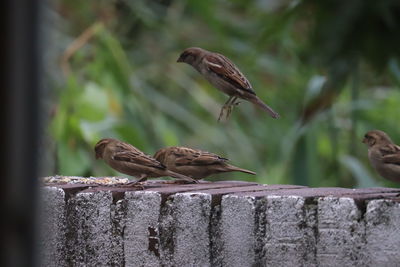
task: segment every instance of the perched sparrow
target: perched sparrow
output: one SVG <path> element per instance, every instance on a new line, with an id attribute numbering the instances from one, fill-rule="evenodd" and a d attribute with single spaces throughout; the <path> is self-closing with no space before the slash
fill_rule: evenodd
<path id="1" fill-rule="evenodd" d="M 256 95 L 250 83 L 235 65 L 227 58 L 221 54 L 215 53 L 196 47 L 187 48 L 180 56 L 177 62 L 184 62 L 194 67 L 199 72 L 214 86 L 226 94 L 230 96 L 222 108 L 218 120 L 219 121 L 223 115 L 224 110 L 227 109 L 226 118 L 228 118 L 232 110 L 232 107 L 239 104 L 241 102 L 236 102 L 237 98 L 245 99 L 260 107 L 267 112 L 274 118 L 279 118 L 279 114 L 260 100 Z"/>
<path id="2" fill-rule="evenodd" d="M 111 167 L 119 172 L 139 178 L 139 179 L 136 183 L 144 181 L 148 178 L 154 178 L 164 176 L 170 176 L 176 178 L 183 179 L 190 182 L 197 182 L 196 180 L 181 174 L 168 170 L 162 163 L 151 157 L 129 144 L 115 139 L 107 138 L 99 141 L 95 146 L 95 151 L 96 159 L 101 158 Z"/>
<path id="3" fill-rule="evenodd" d="M 362 142 L 368 145 L 368 156 L 370 161 L 372 165 L 381 176 L 385 178 L 396 182 L 400 182 L 400 146 L 395 145 L 390 138 L 385 132 L 377 130 L 373 130 L 366 133 Z"/>
<path id="4" fill-rule="evenodd" d="M 159 150 L 155 153 L 154 157 L 163 164 L 166 165 L 169 170 L 197 179 L 201 179 L 213 174 L 216 174 L 226 172 L 238 171 L 255 175 L 256 173 L 248 170 L 239 168 L 228 164 L 227 159 L 214 154 L 207 152 L 184 147 L 168 147 Z"/>

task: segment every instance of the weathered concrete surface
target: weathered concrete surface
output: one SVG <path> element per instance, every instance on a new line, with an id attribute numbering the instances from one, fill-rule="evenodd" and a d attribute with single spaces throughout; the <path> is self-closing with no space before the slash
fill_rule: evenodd
<path id="1" fill-rule="evenodd" d="M 138 192 L 127 192 L 125 196 L 127 212 L 126 213 L 124 237 L 124 256 L 126 266 L 158 266 L 161 264 L 160 257 L 160 231 L 159 226 L 161 203 L 161 195 L 156 192 L 146 192 L 140 191 Z"/>
<path id="2" fill-rule="evenodd" d="M 152 181 L 142 187 L 124 187 L 81 184 L 51 185 L 42 188 L 42 219 L 41 224 L 46 231 L 42 235 L 41 243 L 42 266 L 400 266 L 400 203 L 400 189 L 386 188 L 353 189 L 337 188 L 309 188 L 300 186 L 280 185 L 268 186 L 242 182 L 223 182 L 192 184 L 174 184 L 157 181 Z"/>
<path id="3" fill-rule="evenodd" d="M 68 265 L 77 266 L 122 266 L 124 260 L 122 238 L 120 235 L 115 235 L 115 222 L 113 222 L 113 217 L 115 209 L 111 193 L 106 191 L 100 192 L 89 192 L 79 193 L 75 196 L 69 199 L 67 203 L 67 240 L 66 245 L 68 249 L 67 258 Z"/>
<path id="4" fill-rule="evenodd" d="M 40 219 L 40 236 L 42 237 L 40 241 L 40 247 L 41 247 L 39 260 L 41 266 L 47 266 L 51 267 L 62 266 L 67 266 L 66 237 L 66 213 L 65 194 L 62 189 L 55 187 L 45 187 L 41 188 L 40 201 L 41 203 L 40 208 L 41 208 L 39 217 Z"/>
<path id="5" fill-rule="evenodd" d="M 397 200 L 386 200 L 382 199 L 380 200 L 373 200 L 368 203 L 367 210 L 365 216 L 366 228 L 365 232 L 366 236 L 366 245 L 365 252 L 368 260 L 367 261 L 368 266 L 400 266 L 400 202 Z"/>
<path id="6" fill-rule="evenodd" d="M 173 235 L 168 239 L 169 243 L 164 242 L 168 249 L 164 251 L 163 258 L 167 259 L 167 264 L 171 266 L 210 266 L 210 261 L 209 246 L 210 242 L 209 237 L 209 231 L 211 211 L 211 199 L 210 195 L 199 193 L 178 193 L 169 199 L 165 204 L 163 215 L 164 220 L 161 224 L 163 228 L 162 232 L 168 235 Z"/>
<path id="7" fill-rule="evenodd" d="M 364 241 L 364 225 L 361 221 L 362 212 L 361 212 L 352 198 L 323 197 L 318 199 L 318 232 L 317 253 L 317 260 L 318 266 L 365 266 L 365 260 L 362 254 L 362 245 Z"/>
<path id="8" fill-rule="evenodd" d="M 256 253 L 256 233 L 257 229 L 256 216 L 256 202 L 255 198 L 249 197 L 243 197 L 232 195 L 226 195 L 222 198 L 221 207 L 221 218 L 219 222 L 221 248 L 220 252 L 221 262 L 222 266 L 255 266 L 257 262 Z"/>
<path id="9" fill-rule="evenodd" d="M 313 203 L 306 203 L 306 198 L 297 196 L 275 196 L 267 196 L 266 215 L 266 230 L 265 243 L 263 251 L 264 257 L 264 266 L 315 266 L 315 248 L 316 239 L 314 230 L 316 226 L 316 205 Z"/>

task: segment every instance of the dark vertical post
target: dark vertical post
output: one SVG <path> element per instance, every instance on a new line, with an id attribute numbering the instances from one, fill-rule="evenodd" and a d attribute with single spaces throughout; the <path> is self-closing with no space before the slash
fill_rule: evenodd
<path id="1" fill-rule="evenodd" d="M 1 85 L 1 141 L 2 165 L 0 193 L 2 198 L 1 203 L 3 207 L 1 214 L 2 224 L 0 228 L 1 236 L 2 266 L 35 266 L 35 222 L 36 199 L 38 168 L 38 143 L 40 126 L 39 121 L 40 72 L 39 37 L 39 18 L 40 0 L 3 0 L 1 11 L 2 29 L 1 33 L 2 37 L 1 47 L 4 81 Z"/>

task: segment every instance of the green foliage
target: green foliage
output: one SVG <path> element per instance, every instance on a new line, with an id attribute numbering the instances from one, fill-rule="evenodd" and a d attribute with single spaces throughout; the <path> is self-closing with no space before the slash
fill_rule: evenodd
<path id="1" fill-rule="evenodd" d="M 312 0 L 305 0 L 299 6 L 300 8 L 307 11 L 306 15 L 313 14 L 312 22 L 314 25 L 311 35 L 310 50 L 318 61 L 329 62 L 335 61 L 338 58 L 349 58 L 360 57 L 364 59 L 377 70 L 382 71 L 386 66 L 389 60 L 394 57 L 400 57 L 400 37 L 399 33 L 400 21 L 400 2 L 396 0 L 377 1 L 371 0 L 360 0 L 340 1 L 328 0 L 324 1 Z"/>
<path id="2" fill-rule="evenodd" d="M 92 175 L 103 176 L 117 173 L 94 159 L 93 146 L 100 138 L 115 137 L 130 143 L 149 154 L 164 146 L 181 145 L 203 149 L 228 157 L 233 164 L 256 171 L 258 176 L 239 174 L 225 174 L 213 179 L 234 179 L 251 180 L 263 183 L 291 183 L 315 186 L 368 186 L 387 183 L 369 167 L 366 149 L 360 141 L 367 129 L 382 129 L 400 143 L 398 120 L 400 70 L 396 53 L 385 50 L 386 37 L 380 41 L 378 28 L 376 38 L 367 32 L 358 33 L 356 43 L 351 43 L 351 32 L 357 32 L 352 20 L 362 21 L 370 17 L 371 10 L 358 3 L 355 10 L 345 12 L 346 18 L 341 22 L 336 13 L 345 8 L 344 2 L 330 13 L 328 4 L 317 1 L 299 1 L 292 4 L 236 1 L 85 1 L 81 2 L 60 0 L 52 5 L 55 12 L 65 23 L 48 25 L 64 36 L 62 45 L 66 50 L 73 41 L 80 44 L 60 66 L 63 70 L 64 81 L 49 76 L 49 82 L 56 92 L 54 100 L 56 110 L 49 126 L 50 132 L 56 143 L 56 172 L 66 175 Z M 197 46 L 224 54 L 236 63 L 251 82 L 258 96 L 280 113 L 282 118 L 275 120 L 245 101 L 235 108 L 229 122 L 216 122 L 220 108 L 227 97 L 214 88 L 189 66 L 175 62 L 183 48 Z M 299 121 L 307 105 L 325 90 L 327 82 L 339 89 L 334 104 L 303 125 Z M 388 14 L 388 23 L 397 23 L 397 17 Z M 386 18 L 387 9 L 382 7 L 379 18 Z M 354 60 L 354 49 L 365 55 Z M 347 68 L 339 70 L 340 76 L 334 75 L 343 62 Z M 307 58 L 317 58 L 320 64 L 314 65 Z M 342 63 L 332 62 L 331 58 L 340 58 Z M 382 34 L 390 34 L 393 28 L 389 27 Z M 383 57 L 376 65 L 374 58 Z M 88 38 L 81 38 L 84 32 L 88 33 Z M 342 77 L 337 82 L 331 77 Z M 379 67 L 380 75 L 374 72 Z"/>

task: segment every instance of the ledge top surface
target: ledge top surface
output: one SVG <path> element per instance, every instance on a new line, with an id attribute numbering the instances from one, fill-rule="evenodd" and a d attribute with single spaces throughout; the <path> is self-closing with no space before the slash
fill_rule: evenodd
<path id="1" fill-rule="evenodd" d="M 382 187 L 351 189 L 350 188 L 328 187 L 312 188 L 304 186 L 294 185 L 275 185 L 259 184 L 254 182 L 238 181 L 216 181 L 218 182 L 201 181 L 197 184 L 186 184 L 181 181 L 175 180 L 149 180 L 136 186 L 130 186 L 125 184 L 129 182 L 129 179 L 116 177 L 89 177 L 54 176 L 43 178 L 43 186 L 56 187 L 62 189 L 70 194 L 85 192 L 109 191 L 115 194 L 123 194 L 129 191 L 145 191 L 156 192 L 166 196 L 178 193 L 207 193 L 214 196 L 221 196 L 228 194 L 244 197 L 252 197 L 256 198 L 270 196 L 295 196 L 307 198 L 324 197 L 347 197 L 359 200 L 382 199 L 392 199 L 400 202 L 400 188 L 388 188 Z"/>

